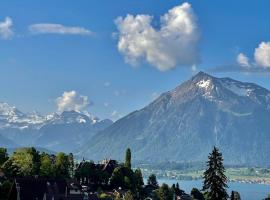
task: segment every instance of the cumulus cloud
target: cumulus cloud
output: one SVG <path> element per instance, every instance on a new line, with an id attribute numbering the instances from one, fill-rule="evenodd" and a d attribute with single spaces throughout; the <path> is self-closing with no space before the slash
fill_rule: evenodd
<path id="1" fill-rule="evenodd" d="M 29 31 L 33 34 L 60 34 L 64 35 L 66 34 L 73 35 L 77 35 L 88 36 L 93 34 L 93 32 L 83 27 L 69 26 L 65 26 L 60 24 L 46 23 L 40 23 L 36 24 L 33 24 L 29 26 Z"/>
<path id="2" fill-rule="evenodd" d="M 255 49 L 254 56 L 255 61 L 257 65 L 265 68 L 269 68 L 270 66 L 270 42 L 261 42 L 257 48 Z"/>
<path id="3" fill-rule="evenodd" d="M 74 90 L 72 91 L 67 91 L 62 94 L 62 96 L 61 96 L 56 99 L 57 107 L 59 112 L 75 110 L 76 111 L 80 111 L 84 109 L 88 106 L 92 104 L 92 102 L 90 102 L 87 96 L 84 96 L 79 94 L 75 91 Z"/>
<path id="4" fill-rule="evenodd" d="M 144 60 L 157 68 L 161 71 L 165 71 L 173 68 L 177 66 L 184 66 L 193 65 L 198 62 L 198 48 L 199 32 L 197 24 L 197 20 L 190 3 L 184 3 L 171 9 L 167 13 L 160 17 L 160 28 L 158 29 L 152 25 L 153 17 L 148 15 L 138 15 L 134 16 L 129 14 L 124 18 L 119 16 L 115 21 L 118 31 L 118 49 L 121 54 L 123 54 L 126 62 L 132 65 L 136 65 L 140 63 L 140 61 Z"/>
<path id="5" fill-rule="evenodd" d="M 241 53 L 239 53 L 236 60 L 237 60 L 237 62 L 240 66 L 245 67 L 250 67 L 249 60 L 249 59 L 245 54 Z"/>
<path id="6" fill-rule="evenodd" d="M 12 32 L 12 27 L 13 23 L 11 18 L 10 17 L 6 17 L 5 20 L 0 22 L 0 38 L 3 39 L 10 39 L 14 34 L 13 30 Z"/>

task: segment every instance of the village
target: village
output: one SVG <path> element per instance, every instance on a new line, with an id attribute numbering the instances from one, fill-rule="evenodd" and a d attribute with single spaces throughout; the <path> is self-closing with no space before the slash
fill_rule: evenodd
<path id="1" fill-rule="evenodd" d="M 192 197 L 179 188 L 178 182 L 171 187 L 165 184 L 159 185 L 156 176 L 153 174 L 149 175 L 147 183 L 144 183 L 142 173 L 140 169 L 133 169 L 131 166 L 131 150 L 127 149 L 124 163 L 119 163 L 118 161 L 110 159 L 104 159 L 103 161 L 96 163 L 84 159 L 78 163 L 75 163 L 72 154 L 68 155 L 60 153 L 55 156 L 37 152 L 34 148 L 25 148 L 17 150 L 10 158 L 5 151 L 2 147 L 1 152 L 1 161 L 6 160 L 0 164 L 1 168 L 0 175 L 0 199 L 17 200 L 78 200 L 119 199 L 131 200 L 134 199 L 161 199 L 165 198 L 179 200 L 191 200 Z M 33 159 L 26 163 L 24 159 L 31 154 Z"/>

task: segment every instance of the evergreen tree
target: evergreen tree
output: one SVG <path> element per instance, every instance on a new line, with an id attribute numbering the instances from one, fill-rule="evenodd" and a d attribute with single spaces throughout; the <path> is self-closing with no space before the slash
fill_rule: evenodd
<path id="1" fill-rule="evenodd" d="M 179 183 L 177 182 L 175 190 L 175 194 L 179 196 L 181 196 L 183 191 L 181 190 L 180 189 Z"/>
<path id="2" fill-rule="evenodd" d="M 233 200 L 241 200 L 240 194 L 236 191 L 232 191 L 231 194 L 231 195 L 230 199 Z"/>
<path id="3" fill-rule="evenodd" d="M 173 200 L 173 193 L 172 191 L 167 184 L 162 184 L 162 185 L 157 191 L 157 196 L 158 200 Z"/>
<path id="4" fill-rule="evenodd" d="M 204 196 L 203 195 L 197 188 L 193 188 L 191 191 L 191 195 L 194 200 L 204 200 Z"/>
<path id="5" fill-rule="evenodd" d="M 209 154 L 208 159 L 209 159 L 207 163 L 208 168 L 204 173 L 204 181 L 203 190 L 207 191 L 208 192 L 209 200 L 223 200 L 227 198 L 228 196 L 226 189 L 228 187 L 226 183 L 227 182 L 227 178 L 224 173 L 225 173 L 225 169 L 223 165 L 223 160 L 222 155 L 216 147 L 214 147 L 213 151 Z"/>
<path id="6" fill-rule="evenodd" d="M 158 183 L 156 177 L 156 175 L 155 174 L 151 174 L 148 179 L 147 182 L 148 185 L 152 185 L 153 186 L 158 187 Z"/>
<path id="7" fill-rule="evenodd" d="M 142 199 L 143 187 L 144 184 L 141 170 L 139 168 L 135 170 L 134 174 L 135 184 L 135 188 L 136 196 L 138 199 Z"/>
<path id="8" fill-rule="evenodd" d="M 75 166 L 74 161 L 74 157 L 72 153 L 71 152 L 68 156 L 69 162 L 69 171 L 70 177 L 74 178 L 72 177 L 74 177 L 74 173 L 75 167 L 74 169 Z"/>
<path id="9" fill-rule="evenodd" d="M 0 168 L 2 164 L 8 160 L 8 158 L 7 149 L 5 148 L 0 148 Z"/>
<path id="10" fill-rule="evenodd" d="M 129 147 L 126 151 L 125 162 L 125 167 L 126 167 L 130 169 L 131 169 L 131 151 Z"/>

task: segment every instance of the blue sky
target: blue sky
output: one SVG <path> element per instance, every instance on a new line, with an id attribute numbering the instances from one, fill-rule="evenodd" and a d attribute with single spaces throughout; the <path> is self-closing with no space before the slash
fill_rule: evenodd
<path id="1" fill-rule="evenodd" d="M 73 106 L 74 100 L 78 109 L 85 109 L 101 118 L 109 118 L 116 119 L 148 104 L 159 94 L 175 87 L 192 76 L 196 71 L 192 70 L 196 65 L 196 70 L 202 70 L 219 77 L 228 76 L 239 80 L 257 83 L 270 89 L 269 69 L 270 57 L 270 32 L 269 13 L 270 2 L 266 0 L 256 1 L 237 1 L 229 0 L 223 1 L 171 1 L 155 0 L 143 1 L 119 0 L 115 1 L 93 0 L 68 1 L 60 0 L 35 1 L 25 0 L 2 0 L 0 8 L 0 22 L 4 27 L 0 31 L 0 101 L 7 102 L 25 112 L 36 110 L 44 114 L 67 109 Z M 183 6 L 184 2 L 188 2 L 189 7 L 184 12 L 191 21 L 195 23 L 196 29 L 178 43 L 169 38 L 162 36 L 161 30 L 163 26 L 159 18 L 178 6 Z M 119 27 L 124 27 L 132 36 L 131 24 L 126 17 L 130 13 L 132 24 L 138 21 L 137 15 L 152 16 L 150 24 L 145 23 L 150 30 L 154 30 L 154 35 L 144 35 L 144 39 L 150 38 L 152 43 L 142 49 L 140 44 L 135 47 L 139 49 L 139 56 L 125 47 L 118 49 L 118 43 L 121 38 L 125 41 L 124 45 L 131 45 L 137 38 L 141 39 L 142 35 L 133 35 L 133 41 L 127 41 L 127 37 Z M 157 54 L 166 54 L 164 63 L 159 65 L 161 61 Z M 61 101 L 69 98 L 74 98 L 66 104 L 59 105 Z M 176 34 L 179 29 L 175 28 L 170 33 Z M 8 25 L 7 17 L 12 21 L 12 25 Z M 187 39 L 193 42 L 183 45 Z M 182 53 L 187 50 L 187 55 Z M 159 48 L 158 44 L 164 45 Z M 87 103 L 92 104 L 87 107 Z M 183 7 L 179 8 L 182 12 Z"/>

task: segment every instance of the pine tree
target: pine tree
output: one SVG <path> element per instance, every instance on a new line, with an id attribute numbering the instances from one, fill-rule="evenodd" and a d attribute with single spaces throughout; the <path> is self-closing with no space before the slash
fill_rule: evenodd
<path id="1" fill-rule="evenodd" d="M 236 191 L 232 191 L 231 194 L 231 195 L 230 199 L 233 200 L 241 200 L 240 194 Z"/>
<path id="2" fill-rule="evenodd" d="M 213 151 L 209 154 L 208 159 L 209 159 L 207 163 L 208 168 L 204 173 L 204 181 L 203 190 L 207 191 L 208 192 L 209 200 L 223 200 L 227 198 L 228 196 L 226 189 L 228 187 L 226 183 L 227 182 L 227 178 L 224 173 L 225 173 L 225 169 L 223 165 L 223 160 L 222 155 L 216 147 L 214 147 Z"/>
<path id="3" fill-rule="evenodd" d="M 129 168 L 130 170 L 131 168 L 131 151 L 129 147 L 126 151 L 125 163 L 125 167 Z"/>

